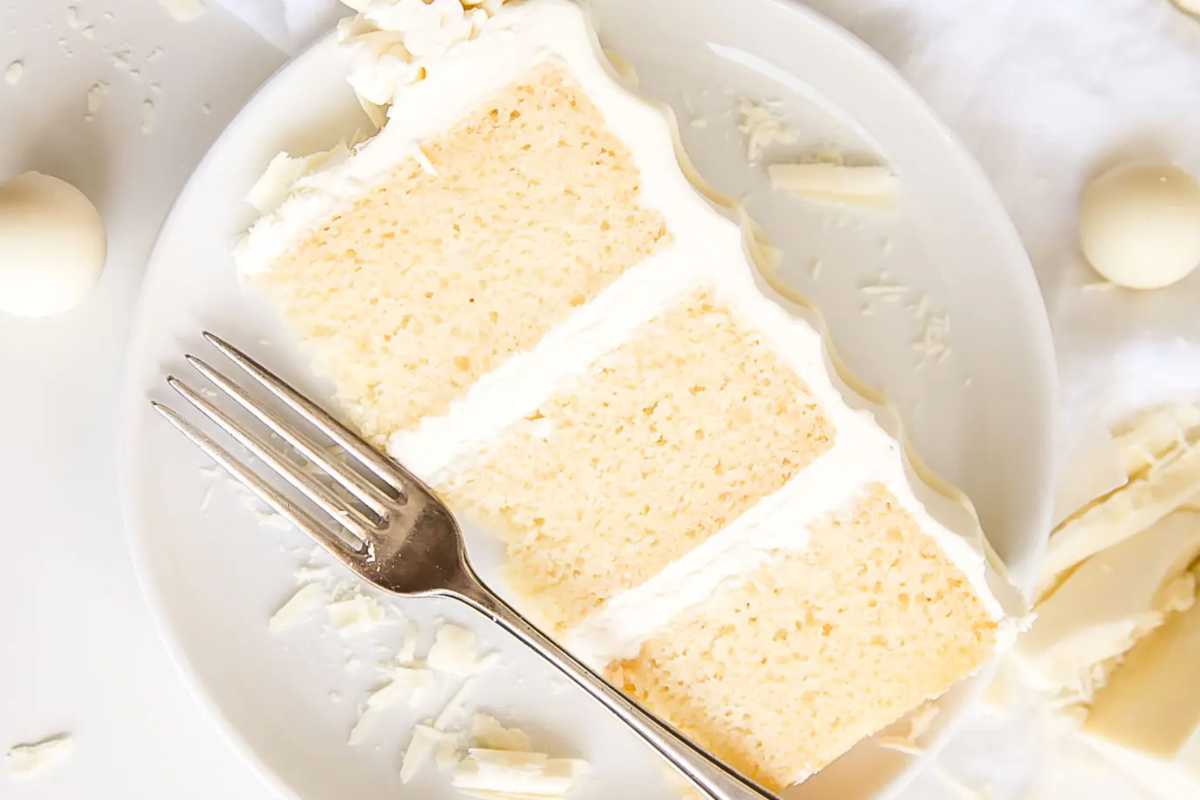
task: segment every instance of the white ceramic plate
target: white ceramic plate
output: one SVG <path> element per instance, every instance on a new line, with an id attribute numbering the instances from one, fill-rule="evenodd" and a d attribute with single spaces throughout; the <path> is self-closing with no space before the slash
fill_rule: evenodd
<path id="1" fill-rule="evenodd" d="M 593 4 L 602 40 L 636 68 L 644 90 L 674 106 L 687 148 L 700 170 L 718 189 L 741 197 L 784 253 L 783 276 L 824 310 L 843 358 L 869 383 L 885 389 L 900 410 L 919 453 L 972 496 L 993 542 L 1019 578 L 1026 578 L 1041 546 L 1048 518 L 1053 367 L 1048 325 L 1029 265 L 1009 220 L 973 161 L 889 67 L 857 40 L 799 6 L 777 1 L 607 0 Z M 330 38 L 282 69 L 247 105 L 201 163 L 174 207 L 154 251 L 132 346 L 123 416 L 122 491 L 133 553 L 166 639 L 191 684 L 236 744 L 279 791 L 307 798 L 453 797 L 446 778 L 430 766 L 407 787 L 398 782 L 398 764 L 410 723 L 433 714 L 455 687 L 447 681 L 424 709 L 394 713 L 361 747 L 348 747 L 345 739 L 368 689 L 381 678 L 375 666 L 397 642 L 396 625 L 362 638 L 344 640 L 317 621 L 274 637 L 265 621 L 295 587 L 292 572 L 312 548 L 297 532 L 261 524 L 227 482 L 208 474 L 205 459 L 148 409 L 147 398 L 167 396 L 162 375 L 181 370 L 184 351 L 205 351 L 198 332 L 210 328 L 248 349 L 321 400 L 330 388 L 313 379 L 269 308 L 237 285 L 230 256 L 233 241 L 254 217 L 242 198 L 273 153 L 314 151 L 367 125 L 343 80 L 344 68 Z M 503 664 L 482 681 L 471 704 L 527 729 L 551 753 L 586 756 L 596 770 L 575 797 L 672 798 L 656 760 L 634 739 L 528 654 L 481 626 L 485 641 L 504 652 Z M 748 167 L 733 108 L 739 96 L 771 100 L 802 138 L 770 154 L 779 158 L 829 145 L 889 163 L 903 181 L 903 201 L 895 214 L 861 214 L 769 194 L 761 167 Z M 867 796 L 891 786 L 910 765 L 907 757 L 865 746 L 802 788 L 798 796 Z M 911 343 L 920 331 L 908 305 L 923 295 L 951 320 L 951 357 L 920 368 Z M 912 289 L 904 303 L 866 306 L 862 286 L 881 274 Z M 413 601 L 401 606 L 428 631 L 434 617 L 471 618 L 448 603 Z M 485 575 L 494 569 L 497 546 L 474 535 L 471 545 Z M 953 702 L 940 720 L 947 728 L 956 715 Z"/>

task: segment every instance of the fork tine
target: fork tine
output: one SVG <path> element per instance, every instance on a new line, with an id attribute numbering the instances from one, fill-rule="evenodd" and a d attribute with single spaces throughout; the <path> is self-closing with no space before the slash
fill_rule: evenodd
<path id="1" fill-rule="evenodd" d="M 258 476 L 224 448 L 183 418 L 170 407 L 156 401 L 151 401 L 151 406 L 186 437 L 258 498 L 339 559 L 349 561 L 370 557 L 370 548 L 368 544 L 351 540 L 336 529 L 331 531 L 316 520 L 307 512 Z"/>
<path id="2" fill-rule="evenodd" d="M 307 459 L 316 464 L 335 479 L 343 488 L 365 505 L 381 519 L 387 514 L 386 495 L 347 465 L 334 459 L 319 445 L 293 425 L 264 408 L 235 383 L 201 359 L 189 354 L 184 357 L 195 369 L 297 450 Z"/>
<path id="3" fill-rule="evenodd" d="M 378 477 L 400 493 L 406 493 L 408 476 L 396 468 L 394 464 L 380 455 L 366 442 L 264 367 L 238 349 L 211 332 L 206 331 L 202 334 L 206 340 L 272 392 L 277 397 L 319 430 L 351 454 Z"/>
<path id="4" fill-rule="evenodd" d="M 249 450 L 294 487 L 316 504 L 339 524 L 365 543 L 370 541 L 372 534 L 382 530 L 359 510 L 344 502 L 331 491 L 249 430 L 173 376 L 168 376 L 167 383 L 193 406 Z"/>

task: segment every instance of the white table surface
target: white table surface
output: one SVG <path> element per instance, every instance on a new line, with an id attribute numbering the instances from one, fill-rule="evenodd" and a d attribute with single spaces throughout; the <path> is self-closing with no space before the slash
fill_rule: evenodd
<path id="1" fill-rule="evenodd" d="M 218 8 L 189 24 L 174 23 L 152 0 L 0 0 L 0 68 L 21 59 L 25 75 L 16 87 L 0 83 L 0 180 L 30 168 L 56 174 L 76 184 L 97 203 L 109 230 L 109 259 L 101 284 L 81 308 L 55 319 L 29 322 L 0 315 L 0 554 L 0 632 L 0 748 L 64 731 L 74 734 L 77 751 L 64 767 L 36 781 L 15 784 L 0 776 L 2 798 L 262 798 L 268 793 L 190 698 L 153 629 L 127 555 L 114 482 L 114 403 L 141 273 L 158 227 L 193 166 L 258 84 L 286 57 Z M 1090 278 L 1075 252 L 1072 211 L 1079 184 L 1103 160 L 1134 146 L 1200 169 L 1200 26 L 1168 10 L 1165 0 L 1062 0 L 1053 4 L 999 0 L 967 11 L 958 0 L 816 0 L 811 4 L 860 35 L 900 67 L 982 159 L 1023 232 L 1053 315 L 1063 366 L 1072 396 L 1088 395 L 1111 360 L 1078 357 L 1149 332 L 1187 355 L 1196 351 L 1184 319 L 1200 297 L 1199 275 L 1169 296 L 1146 300 L 1078 290 Z M 1151 399 L 1197 392 L 1200 370 L 1188 378 L 1132 381 L 1142 389 L 1095 405 L 1105 412 Z M 1094 109 L 1054 102 L 1089 80 L 1096 82 Z M 110 85 L 93 122 L 84 122 L 86 90 L 98 80 Z M 1089 319 L 1115 314 L 1133 301 L 1139 309 L 1096 336 Z M 94 30 L 90 40 L 68 24 L 68 5 Z M 152 131 L 141 133 L 145 100 L 154 103 Z M 1144 21 L 1145 30 L 1130 42 L 1130 21 Z M 116 64 L 125 49 L 130 67 Z"/>

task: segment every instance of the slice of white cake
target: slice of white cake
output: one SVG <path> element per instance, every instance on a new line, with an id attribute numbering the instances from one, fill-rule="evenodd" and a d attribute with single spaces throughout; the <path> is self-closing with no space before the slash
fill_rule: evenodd
<path id="1" fill-rule="evenodd" d="M 692 187 L 676 159 L 669 117 L 617 80 L 580 8 L 566 0 L 537 0 L 485 6 L 440 2 L 371 5 L 342 29 L 354 57 L 354 82 L 369 102 L 389 109 L 381 133 L 347 154 L 304 169 L 278 207 L 259 220 L 237 251 L 246 281 L 270 297 L 335 385 L 339 402 L 362 431 L 435 486 L 457 514 L 479 521 L 507 545 L 506 576 L 518 606 L 618 684 L 723 758 L 772 789 L 795 783 L 981 666 L 998 646 L 1006 614 L 989 589 L 983 538 L 967 506 L 937 494 L 915 476 L 898 441 L 877 421 L 888 417 L 847 388 L 830 365 L 816 319 L 760 282 L 737 222 Z"/>

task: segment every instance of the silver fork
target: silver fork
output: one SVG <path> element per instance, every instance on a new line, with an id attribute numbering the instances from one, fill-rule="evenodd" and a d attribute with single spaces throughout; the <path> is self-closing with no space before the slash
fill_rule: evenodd
<path id="1" fill-rule="evenodd" d="M 260 403 L 239 385 L 192 354 L 184 357 L 201 375 L 319 469 L 340 488 L 340 492 L 302 468 L 293 457 L 229 415 L 173 375 L 166 382 L 201 413 L 257 457 L 323 512 L 323 519 L 318 519 L 169 407 L 156 401 L 150 402 L 168 421 L 264 502 L 293 523 L 364 580 L 380 588 L 405 597 L 451 597 L 480 612 L 542 656 L 616 716 L 713 800 L 778 799 L 772 794 L 717 760 L 640 706 L 554 642 L 488 588 L 472 569 L 457 521 L 429 487 L 402 466 L 382 454 L 253 359 L 215 335 L 204 332 L 205 339 L 310 426 L 335 443 L 336 456 L 301 428 Z"/>

